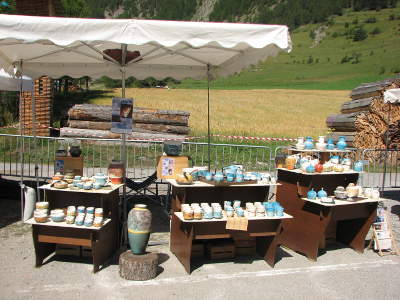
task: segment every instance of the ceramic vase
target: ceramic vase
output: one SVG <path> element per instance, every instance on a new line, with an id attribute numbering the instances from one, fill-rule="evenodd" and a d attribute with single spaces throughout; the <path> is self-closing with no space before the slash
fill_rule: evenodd
<path id="1" fill-rule="evenodd" d="M 337 148 L 340 150 L 345 150 L 347 146 L 347 144 L 345 140 L 345 137 L 344 136 L 340 136 L 337 144 Z"/>
<path id="2" fill-rule="evenodd" d="M 80 147 L 81 146 L 70 146 L 69 152 L 72 157 L 79 157 L 81 155 L 82 151 Z"/>
<path id="3" fill-rule="evenodd" d="M 314 148 L 314 144 L 312 138 L 313 137 L 307 137 L 305 143 L 304 142 L 305 148 L 305 149 L 310 150 Z"/>
<path id="4" fill-rule="evenodd" d="M 358 172 L 362 172 L 363 170 L 363 163 L 362 161 L 358 161 L 354 163 L 354 171 Z"/>
<path id="5" fill-rule="evenodd" d="M 317 196 L 317 194 L 314 190 L 313 187 L 309 192 L 308 190 L 307 197 L 308 199 L 315 200 Z"/>
<path id="6" fill-rule="evenodd" d="M 136 204 L 134 208 L 129 212 L 128 217 L 127 226 L 128 224 L 128 235 L 130 247 L 132 252 L 137 255 L 145 254 L 145 252 L 148 242 L 150 236 L 152 215 L 149 209 L 147 209 L 147 205 L 141 204 Z"/>
<path id="7" fill-rule="evenodd" d="M 333 141 L 330 137 L 327 142 L 326 148 L 328 149 L 326 150 L 334 150 L 335 148 L 335 146 Z"/>
<path id="8" fill-rule="evenodd" d="M 319 198 L 326 198 L 327 196 L 326 190 L 325 192 L 323 188 L 322 187 L 320 191 L 318 191 L 317 196 Z"/>
<path id="9" fill-rule="evenodd" d="M 114 160 L 113 159 L 108 168 L 108 175 L 110 180 L 112 184 L 122 184 L 123 182 L 124 169 L 124 165 L 122 161 Z"/>

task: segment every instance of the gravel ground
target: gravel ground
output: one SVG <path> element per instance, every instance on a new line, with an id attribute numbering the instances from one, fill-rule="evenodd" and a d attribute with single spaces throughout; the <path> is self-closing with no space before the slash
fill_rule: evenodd
<path id="1" fill-rule="evenodd" d="M 327 252 L 319 257 L 317 262 L 309 261 L 303 256 L 284 248 L 279 249 L 277 265 L 272 270 L 261 258 L 239 258 L 227 261 L 208 262 L 197 268 L 189 277 L 173 254 L 169 250 L 169 220 L 158 205 L 150 204 L 154 216 L 153 231 L 148 250 L 160 253 L 160 263 L 159 274 L 156 279 L 145 282 L 135 282 L 122 280 L 118 274 L 117 256 L 100 272 L 93 274 L 90 260 L 61 257 L 51 257 L 41 268 L 34 268 L 34 251 L 31 234 L 31 227 L 18 220 L 20 213 L 19 200 L 1 199 L 0 204 L 0 252 L 2 271 L 0 275 L 1 288 L 0 299 L 77 299 L 77 297 L 111 299 L 177 299 L 186 298 L 195 299 L 258 298 L 263 296 L 274 299 L 290 298 L 305 299 L 345 299 L 364 298 L 397 299 L 400 292 L 400 258 L 396 256 L 379 257 L 373 250 L 366 250 L 362 256 L 348 248 L 344 248 L 337 245 L 330 246 Z M 384 203 L 391 214 L 395 237 L 400 245 L 400 190 L 391 190 L 384 193 L 384 198 L 391 198 Z"/>

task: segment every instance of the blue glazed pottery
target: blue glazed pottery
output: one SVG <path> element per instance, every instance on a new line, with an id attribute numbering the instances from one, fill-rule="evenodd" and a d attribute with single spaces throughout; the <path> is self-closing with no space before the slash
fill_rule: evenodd
<path id="1" fill-rule="evenodd" d="M 213 212 L 213 218 L 217 219 L 221 219 L 222 217 L 222 210 L 220 209 L 214 209 Z"/>
<path id="2" fill-rule="evenodd" d="M 209 208 L 205 209 L 204 208 L 204 212 L 203 215 L 204 219 L 212 219 L 213 217 L 213 212 L 211 208 L 207 209 Z"/>
<path id="3" fill-rule="evenodd" d="M 224 201 L 224 210 L 228 209 L 227 208 L 232 206 L 232 202 L 230 201 Z"/>
<path id="4" fill-rule="evenodd" d="M 239 200 L 234 200 L 233 204 L 233 208 L 240 208 L 241 204 L 241 201 Z"/>
<path id="5" fill-rule="evenodd" d="M 225 209 L 227 217 L 233 217 L 234 213 L 234 211 L 233 207 L 229 206 L 231 207 L 228 207 Z"/>
<path id="6" fill-rule="evenodd" d="M 305 143 L 304 142 L 305 148 L 305 149 L 310 150 L 314 148 L 314 145 L 312 137 L 307 137 Z"/>
<path id="7" fill-rule="evenodd" d="M 215 176 L 214 174 L 214 179 L 216 182 L 220 182 L 223 181 L 224 177 L 223 173 L 221 172 L 216 172 Z"/>
<path id="8" fill-rule="evenodd" d="M 235 178 L 235 177 L 234 173 L 227 173 L 226 175 L 228 183 L 229 182 L 233 182 Z"/>
<path id="9" fill-rule="evenodd" d="M 212 173 L 210 172 L 206 172 L 205 175 L 205 179 L 209 181 L 213 180 L 212 179 Z"/>
<path id="10" fill-rule="evenodd" d="M 128 217 L 128 237 L 131 250 L 134 254 L 139 255 L 144 254 L 147 246 L 150 235 L 151 227 L 152 213 L 147 209 L 147 205 L 141 204 L 136 204 L 133 209 L 129 212 Z"/>
<path id="11" fill-rule="evenodd" d="M 239 206 L 236 210 L 236 213 L 238 217 L 243 217 L 244 215 L 244 210 L 240 207 Z"/>
<path id="12" fill-rule="evenodd" d="M 327 197 L 327 195 L 326 191 L 322 190 L 324 189 L 322 187 L 320 191 L 318 191 L 317 196 L 319 198 L 323 198 Z"/>
<path id="13" fill-rule="evenodd" d="M 92 183 L 85 183 L 82 185 L 83 189 L 88 190 L 90 190 L 92 187 Z"/>
<path id="14" fill-rule="evenodd" d="M 308 199 L 315 200 L 317 196 L 316 190 L 315 192 L 313 188 L 309 191 L 308 190 L 307 197 Z"/>
<path id="15" fill-rule="evenodd" d="M 326 145 L 327 150 L 334 150 L 335 148 L 335 146 L 332 138 L 329 138 L 327 142 L 327 147 Z"/>
<path id="16" fill-rule="evenodd" d="M 278 206 L 275 211 L 276 215 L 276 216 L 280 217 L 284 216 L 284 208 L 282 206 Z"/>
<path id="17" fill-rule="evenodd" d="M 274 217 L 275 213 L 275 210 L 273 206 L 272 205 L 268 207 L 267 210 L 267 216 L 270 217 Z"/>
<path id="18" fill-rule="evenodd" d="M 240 183 L 241 182 L 244 180 L 244 177 L 242 173 L 237 173 L 236 178 L 236 182 Z"/>
<path id="19" fill-rule="evenodd" d="M 93 188 L 96 189 L 100 189 L 103 185 L 97 182 L 96 181 L 93 185 Z"/>
<path id="20" fill-rule="evenodd" d="M 315 171 L 315 170 L 314 166 L 310 163 L 306 168 L 306 172 L 309 173 L 314 173 Z"/>
<path id="21" fill-rule="evenodd" d="M 74 177 L 74 180 L 76 180 L 80 181 L 81 180 L 81 176 L 77 175 Z"/>
<path id="22" fill-rule="evenodd" d="M 354 163 L 354 171 L 358 172 L 362 172 L 363 170 L 363 163 L 362 161 L 358 161 Z"/>
<path id="23" fill-rule="evenodd" d="M 82 182 L 81 181 L 80 179 L 78 180 L 79 179 L 74 179 L 73 182 L 73 186 L 78 187 L 78 183 Z"/>
<path id="24" fill-rule="evenodd" d="M 78 188 L 83 189 L 83 187 L 84 183 L 80 181 L 81 182 L 77 182 L 76 185 Z"/>
<path id="25" fill-rule="evenodd" d="M 106 185 L 107 180 L 107 176 L 102 173 L 98 173 L 94 176 L 95 182 L 96 183 L 97 183 L 101 185 L 102 186 Z"/>
<path id="26" fill-rule="evenodd" d="M 340 160 L 340 157 L 337 155 L 332 156 L 330 158 L 330 162 L 334 164 L 339 164 Z"/>
<path id="27" fill-rule="evenodd" d="M 347 146 L 347 144 L 345 140 L 345 137 L 344 136 L 340 136 L 337 144 L 337 148 L 340 150 L 345 150 Z"/>

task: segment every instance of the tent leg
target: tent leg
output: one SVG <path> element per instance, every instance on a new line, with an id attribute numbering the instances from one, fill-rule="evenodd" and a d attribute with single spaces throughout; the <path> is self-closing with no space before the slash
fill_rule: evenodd
<path id="1" fill-rule="evenodd" d="M 25 152 L 24 145 L 24 125 L 22 121 L 22 116 L 24 115 L 25 111 L 25 106 L 22 102 L 23 82 L 22 70 L 23 62 L 21 59 L 19 63 L 19 68 L 16 69 L 21 72 L 20 77 L 20 95 L 19 116 L 19 121 L 21 145 L 21 149 L 19 154 L 20 166 L 20 187 L 21 215 L 21 219 L 23 222 L 24 210 L 24 183 L 23 185 L 24 177 L 24 150 Z"/>
<path id="2" fill-rule="evenodd" d="M 126 186 L 124 183 L 123 188 L 123 195 L 122 199 L 123 207 L 123 225 L 122 242 L 122 246 L 126 246 L 128 241 L 127 236 L 127 207 L 126 190 Z M 124 166 L 123 182 L 125 183 L 127 171 L 127 165 L 126 158 L 127 160 L 126 149 L 126 135 L 124 132 L 122 135 L 122 159 Z M 125 88 L 126 74 L 125 66 L 122 66 L 122 98 L 125 98 L 126 94 Z M 122 49 L 125 53 L 123 56 L 123 64 L 125 64 L 126 51 L 126 48 L 122 44 Z"/>
<path id="3" fill-rule="evenodd" d="M 388 119 L 387 124 L 387 130 L 385 136 L 385 142 L 386 146 L 384 158 L 384 166 L 383 175 L 382 188 L 382 192 L 384 192 L 385 186 L 386 175 L 387 169 L 388 149 L 389 145 L 389 130 L 390 120 L 391 108 L 391 104 L 389 103 Z"/>
<path id="4" fill-rule="evenodd" d="M 210 123 L 210 66 L 208 63 L 207 68 L 207 106 L 208 112 L 207 110 L 208 137 L 208 170 L 211 171 L 211 147 L 210 142 L 211 142 Z"/>

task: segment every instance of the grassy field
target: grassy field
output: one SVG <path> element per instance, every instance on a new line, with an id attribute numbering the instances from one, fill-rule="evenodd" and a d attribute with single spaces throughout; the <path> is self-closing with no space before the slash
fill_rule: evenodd
<path id="1" fill-rule="evenodd" d="M 295 90 L 278 90 L 210 90 L 210 97 L 211 127 L 213 133 L 253 136 L 282 137 L 294 137 L 307 135 L 316 136 L 326 133 L 328 129 L 325 125 L 325 121 L 328 114 L 339 112 L 341 104 L 348 99 L 348 91 Z M 191 135 L 196 136 L 207 134 L 207 90 L 161 89 L 142 89 L 128 88 L 125 96 L 135 98 L 135 106 L 163 109 L 182 110 L 191 112 L 190 120 Z M 93 99 L 90 103 L 103 104 L 111 104 L 111 96 L 121 96 L 121 89 L 117 89 L 108 95 Z"/>
<path id="2" fill-rule="evenodd" d="M 378 11 L 347 12 L 342 16 L 336 16 L 325 31 L 326 35 L 318 45 L 314 47 L 310 32 L 325 24 L 311 24 L 302 26 L 290 33 L 293 43 L 293 50 L 290 54 L 282 53 L 275 58 L 270 58 L 265 62 L 248 70 L 225 79 L 217 79 L 214 83 L 214 87 L 218 89 L 301 89 L 348 90 L 352 89 L 361 83 L 375 81 L 392 76 L 400 72 L 400 4 L 397 8 Z M 367 39 L 360 41 L 355 41 L 345 36 L 345 32 L 358 26 L 363 26 L 368 35 Z M 203 81 L 185 80 L 176 88 L 205 88 L 207 82 Z M 375 18 L 376 22 L 372 23 L 365 23 L 370 18 Z M 372 34 L 375 28 L 379 28 L 380 34 Z M 342 62 L 345 57 L 350 58 L 348 62 Z M 391 16 L 396 19 L 390 20 Z"/>

